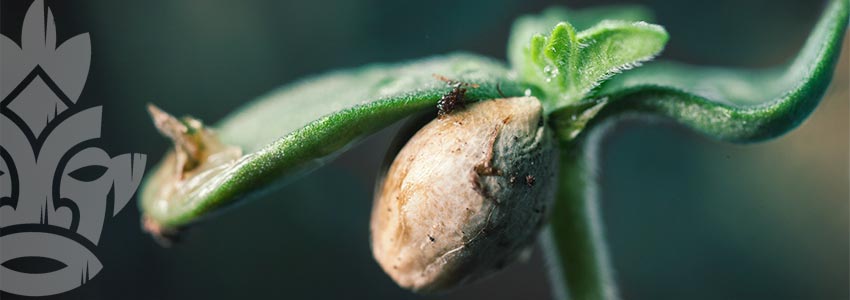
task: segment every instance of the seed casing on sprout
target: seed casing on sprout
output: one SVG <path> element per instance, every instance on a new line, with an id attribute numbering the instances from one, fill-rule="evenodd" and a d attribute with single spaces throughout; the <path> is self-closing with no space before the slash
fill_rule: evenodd
<path id="1" fill-rule="evenodd" d="M 398 153 L 385 176 L 379 180 L 371 221 L 372 247 L 375 258 L 386 272 L 401 286 L 423 292 L 444 290 L 489 274 L 516 260 L 533 242 L 546 218 L 554 192 L 556 150 L 550 130 L 545 124 L 542 107 L 535 97 L 490 100 L 473 103 L 462 109 L 433 120 L 417 132 Z"/>

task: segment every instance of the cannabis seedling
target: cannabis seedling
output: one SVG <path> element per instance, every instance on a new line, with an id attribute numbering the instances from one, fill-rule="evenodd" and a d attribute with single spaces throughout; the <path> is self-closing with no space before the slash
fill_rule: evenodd
<path id="1" fill-rule="evenodd" d="M 653 24 L 646 10 L 636 7 L 609 7 L 577 11 L 550 9 L 537 16 L 524 16 L 515 23 L 508 47 L 509 65 L 473 54 L 452 54 L 399 64 L 381 64 L 327 74 L 285 86 L 235 112 L 212 129 L 189 117 L 178 119 L 151 107 L 157 127 L 175 142 L 175 148 L 146 180 L 140 201 L 146 229 L 158 236 L 167 236 L 212 213 L 249 198 L 258 191 L 289 182 L 298 175 L 317 168 L 364 137 L 409 116 L 441 108 L 439 116 L 426 125 L 401 150 L 378 187 L 372 222 L 373 246 L 377 260 L 399 284 L 417 290 L 441 290 L 484 275 L 516 258 L 544 222 L 543 247 L 555 270 L 551 276 L 557 295 L 577 299 L 617 299 L 590 174 L 597 140 L 607 126 L 624 114 L 647 114 L 671 119 L 707 136 L 730 142 L 753 142 L 779 136 L 800 124 L 814 109 L 829 85 L 846 29 L 850 4 L 847 0 L 832 0 L 797 57 L 784 67 L 758 71 L 697 67 L 671 62 L 647 62 L 660 52 L 669 37 L 663 28 Z M 449 173 L 468 180 L 447 182 L 442 180 Z M 449 189 L 453 196 L 439 199 L 441 188 Z"/>

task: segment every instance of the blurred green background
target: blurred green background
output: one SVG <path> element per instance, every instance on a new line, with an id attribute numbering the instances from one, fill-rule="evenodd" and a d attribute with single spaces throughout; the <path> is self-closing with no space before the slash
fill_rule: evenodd
<path id="1" fill-rule="evenodd" d="M 850 138 L 847 41 L 829 96 L 805 124 L 784 137 L 759 144 L 731 145 L 706 139 L 667 122 L 623 121 L 603 142 L 600 174 L 602 209 L 617 279 L 624 299 L 849 299 L 848 162 Z M 91 32 L 93 54 L 90 74 L 79 104 L 104 106 L 103 144 L 110 153 L 140 152 L 148 154 L 148 170 L 159 160 L 169 145 L 155 131 L 145 111 L 144 103 L 152 102 L 177 115 L 190 114 L 213 124 L 238 106 L 282 84 L 308 75 L 380 61 L 397 61 L 462 50 L 504 59 L 510 24 L 516 17 L 554 5 L 581 7 L 606 4 L 611 1 L 386 1 L 382 0 L 246 1 L 102 1 L 46 1 L 55 15 L 60 41 L 82 32 Z M 131 206 L 106 224 L 98 250 L 105 269 L 85 286 L 56 298 L 105 299 L 230 299 L 234 298 L 331 299 L 546 299 L 550 297 L 544 263 L 538 250 L 529 262 L 515 265 L 496 276 L 446 294 L 422 297 L 398 288 L 373 261 L 369 248 L 368 225 L 374 179 L 396 126 L 378 133 L 327 166 L 257 200 L 195 227 L 181 244 L 163 249 L 140 229 L 138 208 Z M 658 23 L 668 28 L 671 38 L 662 58 L 704 65 L 763 67 L 784 63 L 796 53 L 824 6 L 824 1 L 801 0 L 705 1 L 640 0 L 656 12 Z M 29 1 L 2 0 L 2 33 L 19 40 L 18 29 Z"/>

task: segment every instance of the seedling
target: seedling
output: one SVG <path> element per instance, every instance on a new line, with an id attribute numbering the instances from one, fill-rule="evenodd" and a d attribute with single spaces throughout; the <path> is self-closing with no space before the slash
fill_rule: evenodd
<path id="1" fill-rule="evenodd" d="M 662 51 L 668 37 L 663 27 L 654 24 L 646 10 L 635 7 L 608 7 L 577 11 L 554 8 L 516 21 L 508 44 L 508 64 L 478 55 L 459 53 L 396 64 L 377 64 L 323 75 L 283 87 L 243 107 L 210 129 L 191 117 L 179 120 L 152 108 L 159 128 L 178 145 L 146 180 L 140 202 L 147 229 L 157 236 L 172 234 L 206 216 L 248 199 L 259 191 L 291 182 L 294 177 L 319 167 L 366 136 L 414 114 L 438 110 L 440 115 L 413 137 L 397 159 L 408 156 L 411 162 L 397 162 L 397 168 L 418 174 L 420 159 L 451 164 L 456 172 L 425 178 L 453 190 L 452 202 L 439 202 L 435 197 L 413 201 L 392 187 L 377 192 L 372 228 L 373 238 L 388 238 L 375 254 L 386 271 L 403 286 L 422 291 L 441 290 L 481 276 L 510 262 L 539 230 L 535 220 L 547 223 L 543 232 L 544 249 L 557 270 L 552 278 L 557 295 L 581 299 L 616 299 L 617 295 L 606 250 L 591 178 L 592 156 L 601 131 L 624 114 L 646 114 L 670 119 L 709 137 L 730 142 L 753 142 L 777 137 L 796 127 L 814 110 L 829 85 L 848 22 L 849 1 L 832 0 L 796 58 L 784 67 L 762 71 L 699 67 L 670 62 L 648 62 Z M 429 149 L 423 138 L 442 147 L 452 145 L 455 135 L 482 142 L 466 148 Z M 400 234 L 411 241 L 389 239 L 400 220 L 419 224 Z M 442 204 L 451 205 L 452 221 L 437 227 Z M 409 180 L 393 174 L 393 165 L 381 185 L 400 180 L 399 189 Z M 408 248 L 422 245 L 423 254 L 403 252 Z M 449 121 L 468 128 L 456 129 L 440 123 Z M 380 200 L 384 194 L 401 195 L 399 199 Z M 536 160 L 515 159 L 530 152 Z M 501 113 L 512 108 L 518 113 L 506 116 Z M 471 260 L 452 260 L 453 253 Z M 393 260 L 401 259 L 407 263 L 404 268 Z M 403 215 L 399 207 L 414 214 Z M 509 107 L 492 110 L 493 105 Z"/>

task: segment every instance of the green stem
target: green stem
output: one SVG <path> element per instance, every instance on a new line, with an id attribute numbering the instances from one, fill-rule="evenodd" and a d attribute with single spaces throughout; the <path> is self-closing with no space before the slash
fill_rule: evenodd
<path id="1" fill-rule="evenodd" d="M 560 150 L 560 181 L 549 227 L 544 234 L 544 251 L 551 269 L 551 279 L 556 298 L 577 300 L 618 299 L 617 292 L 604 239 L 595 186 L 593 178 L 594 160 L 586 154 L 592 153 L 593 141 L 582 139 L 582 142 L 572 141 L 562 143 Z"/>

